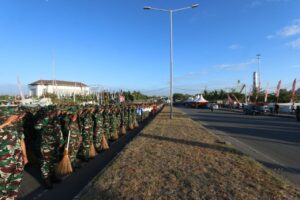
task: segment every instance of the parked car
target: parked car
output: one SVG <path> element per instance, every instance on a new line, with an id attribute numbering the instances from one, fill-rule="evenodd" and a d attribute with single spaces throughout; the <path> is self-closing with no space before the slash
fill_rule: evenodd
<path id="1" fill-rule="evenodd" d="M 261 115 L 267 112 L 269 112 L 269 110 L 268 106 L 262 106 L 250 104 L 251 105 L 246 105 L 244 108 L 244 113 L 250 115 Z"/>
<path id="2" fill-rule="evenodd" d="M 207 108 L 211 108 L 212 107 L 214 109 L 219 109 L 219 107 L 217 103 L 209 103 L 208 105 L 207 103 Z"/>

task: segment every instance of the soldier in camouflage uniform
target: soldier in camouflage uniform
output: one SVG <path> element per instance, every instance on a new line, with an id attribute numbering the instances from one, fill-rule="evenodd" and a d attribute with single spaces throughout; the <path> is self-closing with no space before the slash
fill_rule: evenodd
<path id="1" fill-rule="evenodd" d="M 131 106 L 128 106 L 127 109 L 127 127 L 130 129 L 132 129 L 133 121 L 132 115 L 132 111 Z"/>
<path id="2" fill-rule="evenodd" d="M 89 158 L 89 153 L 90 145 L 92 144 L 93 140 L 93 121 L 90 108 L 89 110 L 87 107 L 86 110 L 81 114 L 80 121 L 80 125 L 82 136 L 82 140 L 81 151 L 80 153 L 83 160 L 84 161 L 88 162 L 90 157 Z"/>
<path id="3" fill-rule="evenodd" d="M 102 150 L 101 143 L 102 138 L 104 133 L 103 124 L 104 120 L 103 115 L 103 111 L 104 109 L 100 107 L 101 108 L 96 108 L 93 114 L 93 120 L 94 124 L 93 129 L 93 139 L 95 148 L 98 153 Z"/>
<path id="4" fill-rule="evenodd" d="M 69 157 L 73 167 L 73 169 L 81 167 L 80 166 L 79 162 L 77 159 L 77 154 L 79 150 L 82 139 L 81 132 L 79 127 L 78 118 L 76 111 L 76 108 L 72 107 L 73 108 L 69 108 L 67 112 L 65 114 L 62 120 L 63 121 L 64 139 L 66 142 L 67 140 L 67 138 L 70 130 L 69 150 L 68 148 Z"/>
<path id="5" fill-rule="evenodd" d="M 136 127 L 137 125 L 138 127 L 137 116 L 137 111 L 136 106 L 132 106 L 131 109 L 132 119 L 135 129 Z"/>
<path id="6" fill-rule="evenodd" d="M 40 166 L 46 189 L 50 189 L 53 187 L 53 183 L 57 183 L 61 181 L 60 179 L 55 176 L 55 165 L 59 160 L 59 156 L 60 156 L 59 152 L 64 142 L 59 118 L 58 115 L 60 114 L 53 108 L 49 108 L 49 111 L 43 109 L 41 114 L 35 124 L 35 128 L 38 132 L 39 136 L 39 144 L 41 155 L 41 166 Z"/>
<path id="7" fill-rule="evenodd" d="M 103 115 L 104 120 L 103 125 L 105 137 L 108 138 L 106 139 L 110 138 L 110 111 L 108 107 L 107 106 L 104 110 Z"/>
<path id="8" fill-rule="evenodd" d="M 126 110 L 125 112 L 125 106 L 123 105 L 121 105 L 120 110 L 120 126 L 122 129 L 124 126 L 126 131 L 126 118 L 125 114 Z"/>
<path id="9" fill-rule="evenodd" d="M 4 116 L 11 111 L 0 110 L 0 164 L 0 200 L 12 200 L 17 199 L 18 194 L 20 185 L 23 177 L 23 173 L 24 165 L 28 162 L 26 153 L 26 149 L 24 141 L 24 137 L 22 127 L 22 118 L 24 117 L 24 113 L 18 116 L 15 115 L 10 117 L 4 123 L 4 119 L 8 116 Z"/>
<path id="10" fill-rule="evenodd" d="M 116 110 L 112 105 L 110 115 L 109 114 L 110 125 L 110 139 L 112 140 L 116 140 L 118 139 L 117 124 Z"/>
<path id="11" fill-rule="evenodd" d="M 121 130 L 121 117 L 120 106 L 117 106 L 115 109 L 117 124 L 117 133 L 119 134 Z"/>

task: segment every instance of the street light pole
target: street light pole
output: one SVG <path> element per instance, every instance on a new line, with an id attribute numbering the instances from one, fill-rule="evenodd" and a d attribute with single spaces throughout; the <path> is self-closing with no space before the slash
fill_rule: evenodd
<path id="1" fill-rule="evenodd" d="M 258 66 L 258 91 L 260 91 L 261 87 L 261 81 L 260 66 L 260 59 L 261 55 L 259 54 L 255 55 L 257 56 Z"/>
<path id="2" fill-rule="evenodd" d="M 149 7 L 151 6 L 146 6 L 145 5 L 144 10 L 156 10 L 165 12 L 169 12 L 170 16 L 170 92 L 169 96 L 170 94 L 169 100 L 170 98 L 170 119 L 173 119 L 173 35 L 172 31 L 173 27 L 172 28 L 173 17 L 173 13 L 176 12 L 192 8 L 197 8 L 198 6 L 198 4 L 193 4 L 193 5 L 186 7 L 181 8 L 173 10 L 164 9 Z"/>

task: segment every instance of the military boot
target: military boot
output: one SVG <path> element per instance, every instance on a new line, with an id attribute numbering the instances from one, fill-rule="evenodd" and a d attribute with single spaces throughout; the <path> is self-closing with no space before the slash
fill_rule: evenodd
<path id="1" fill-rule="evenodd" d="M 44 179 L 44 185 L 46 189 L 52 189 L 53 188 L 53 184 L 51 180 L 51 178 L 47 177 L 49 178 Z"/>
<path id="2" fill-rule="evenodd" d="M 72 164 L 73 170 L 75 170 L 81 168 L 81 163 L 77 160 L 73 161 Z"/>
<path id="3" fill-rule="evenodd" d="M 62 181 L 61 178 L 57 177 L 56 175 L 52 175 L 51 178 L 52 183 L 60 183 Z"/>

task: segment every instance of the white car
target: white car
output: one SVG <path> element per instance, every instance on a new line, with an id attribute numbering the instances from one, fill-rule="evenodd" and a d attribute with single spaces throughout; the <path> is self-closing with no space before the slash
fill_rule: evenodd
<path id="1" fill-rule="evenodd" d="M 206 106 L 209 108 L 211 108 L 212 105 L 213 109 L 219 109 L 219 108 L 218 104 L 214 103 L 210 103 Z"/>

